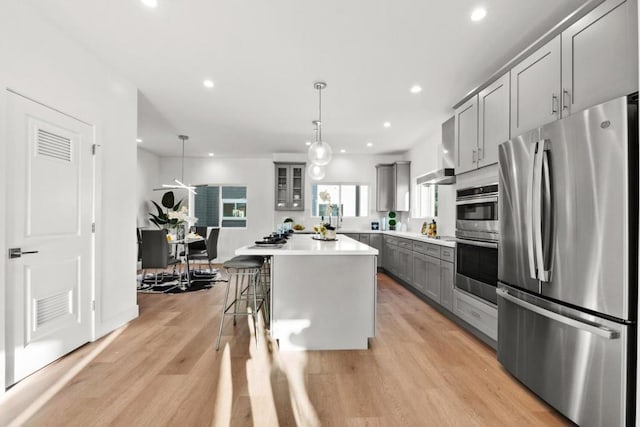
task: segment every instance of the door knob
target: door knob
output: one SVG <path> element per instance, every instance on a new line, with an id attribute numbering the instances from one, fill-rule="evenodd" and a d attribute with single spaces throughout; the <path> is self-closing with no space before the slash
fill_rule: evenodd
<path id="1" fill-rule="evenodd" d="M 10 248 L 9 251 L 9 257 L 10 259 L 19 258 L 23 255 L 31 254 L 35 254 L 39 252 L 40 251 L 30 251 L 22 252 L 21 248 Z"/>

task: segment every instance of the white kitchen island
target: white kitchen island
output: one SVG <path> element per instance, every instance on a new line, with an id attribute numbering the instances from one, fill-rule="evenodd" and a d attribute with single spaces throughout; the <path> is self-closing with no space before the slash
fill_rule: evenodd
<path id="1" fill-rule="evenodd" d="M 279 340 L 279 347 L 283 350 L 344 350 L 368 348 L 368 337 L 375 337 L 377 249 L 340 234 L 337 241 L 314 241 L 310 235 L 297 235 L 293 234 L 282 248 L 266 248 L 249 245 L 236 250 L 236 255 L 254 255 L 271 256 L 271 320 L 270 332 L 272 337 Z"/>

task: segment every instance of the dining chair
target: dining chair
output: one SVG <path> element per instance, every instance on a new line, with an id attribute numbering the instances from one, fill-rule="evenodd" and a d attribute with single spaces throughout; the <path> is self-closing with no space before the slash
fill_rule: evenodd
<path id="1" fill-rule="evenodd" d="M 162 269 L 161 276 L 161 280 L 164 280 L 165 269 L 169 266 L 173 265 L 175 270 L 175 266 L 182 262 L 170 254 L 169 246 L 167 240 L 167 230 L 141 230 L 141 249 L 143 277 L 143 284 L 147 269 Z M 154 285 L 158 285 L 158 274 L 154 274 Z"/>
<path id="2" fill-rule="evenodd" d="M 205 251 L 200 251 L 192 253 L 190 248 L 187 257 L 187 262 L 191 261 L 200 260 L 206 260 L 208 263 L 211 272 L 213 268 L 212 265 L 212 261 L 217 258 L 217 247 L 220 228 L 212 228 L 206 240 L 206 244 Z"/>

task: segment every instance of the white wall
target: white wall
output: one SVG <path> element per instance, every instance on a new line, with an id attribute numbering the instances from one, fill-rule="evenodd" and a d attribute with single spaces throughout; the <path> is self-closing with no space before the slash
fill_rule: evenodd
<path id="1" fill-rule="evenodd" d="M 194 185 L 210 184 L 239 185 L 247 186 L 247 228 L 243 229 L 223 228 L 220 233 L 218 245 L 218 257 L 217 262 L 222 262 L 234 256 L 235 249 L 254 242 L 272 231 L 273 227 L 274 179 L 274 167 L 271 159 L 259 158 L 255 159 L 245 158 L 185 158 L 184 177 L 185 182 Z M 181 158 L 160 158 L 160 183 L 172 183 L 175 178 L 180 179 L 181 167 Z M 157 201 L 162 197 L 163 192 L 158 191 L 153 199 Z"/>
<path id="2" fill-rule="evenodd" d="M 135 281 L 135 257 L 136 252 L 134 236 L 136 204 L 134 192 L 123 192 L 122 188 L 131 188 L 134 180 L 136 163 L 137 93 L 136 88 L 108 68 L 80 45 L 67 37 L 29 6 L 28 2 L 2 2 L 0 18 L 0 56 L 2 63 L 0 70 L 0 161 L 1 171 L 5 171 L 4 165 L 6 149 L 6 87 L 94 125 L 97 144 L 101 145 L 98 157 L 102 178 L 98 192 L 100 196 L 96 237 L 97 295 L 96 332 L 99 336 L 137 316 Z M 3 332 L 5 328 L 5 294 L 6 290 L 4 260 L 0 265 L 0 310 L 0 394 L 4 389 L 5 344 Z M 0 253 L 7 253 L 5 210 L 0 207 Z M 6 206 L 5 189 L 8 178 L 0 172 L 0 196 Z"/>
<path id="3" fill-rule="evenodd" d="M 415 186 L 416 178 L 420 176 L 442 167 L 440 155 L 441 145 L 441 136 L 442 132 L 440 127 L 434 129 L 434 133 L 418 143 L 405 155 L 405 159 L 411 161 L 411 183 Z M 435 219 L 438 226 L 438 234 L 444 236 L 453 236 L 455 231 L 455 185 L 440 185 L 438 188 L 438 217 Z M 434 218 L 417 218 L 413 216 L 408 223 L 408 231 L 415 232 L 420 232 L 423 222 L 429 222 Z M 413 191 L 412 198 L 412 205 L 414 208 L 417 204 L 416 192 Z"/>
<path id="4" fill-rule="evenodd" d="M 153 191 L 154 188 L 159 188 L 162 183 L 160 177 L 160 157 L 138 146 L 137 153 L 137 171 L 136 194 L 137 216 L 136 223 L 138 227 L 145 227 L 154 226 L 149 221 L 149 213 L 152 206 L 149 202 L 151 200 L 159 201 L 163 192 Z"/>
<path id="5" fill-rule="evenodd" d="M 378 221 L 387 213 L 375 211 L 376 193 L 376 172 L 375 165 L 379 163 L 390 163 L 402 159 L 402 155 L 364 155 L 334 154 L 330 163 L 326 168 L 325 178 L 320 181 L 313 181 L 306 175 L 305 180 L 305 211 L 275 211 L 274 225 L 282 222 L 285 218 L 290 217 L 297 223 L 304 225 L 308 230 L 320 222 L 319 218 L 311 216 L 311 207 L 312 201 L 311 186 L 315 183 L 342 183 L 365 184 L 369 185 L 369 217 L 344 218 L 342 228 L 347 231 L 370 230 L 371 221 Z M 307 162 L 307 154 L 276 154 L 273 161 L 289 162 Z M 272 195 L 272 200 L 276 196 Z"/>

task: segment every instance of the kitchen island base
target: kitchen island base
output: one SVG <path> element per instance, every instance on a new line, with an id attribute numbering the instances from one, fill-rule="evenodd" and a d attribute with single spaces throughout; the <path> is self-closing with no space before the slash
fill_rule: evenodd
<path id="1" fill-rule="evenodd" d="M 284 350 L 333 350 L 368 349 L 368 338 L 375 336 L 376 276 L 376 256 L 323 255 L 319 256 L 277 256 L 272 257 L 272 283 L 271 336 L 279 341 L 279 349 Z"/>

